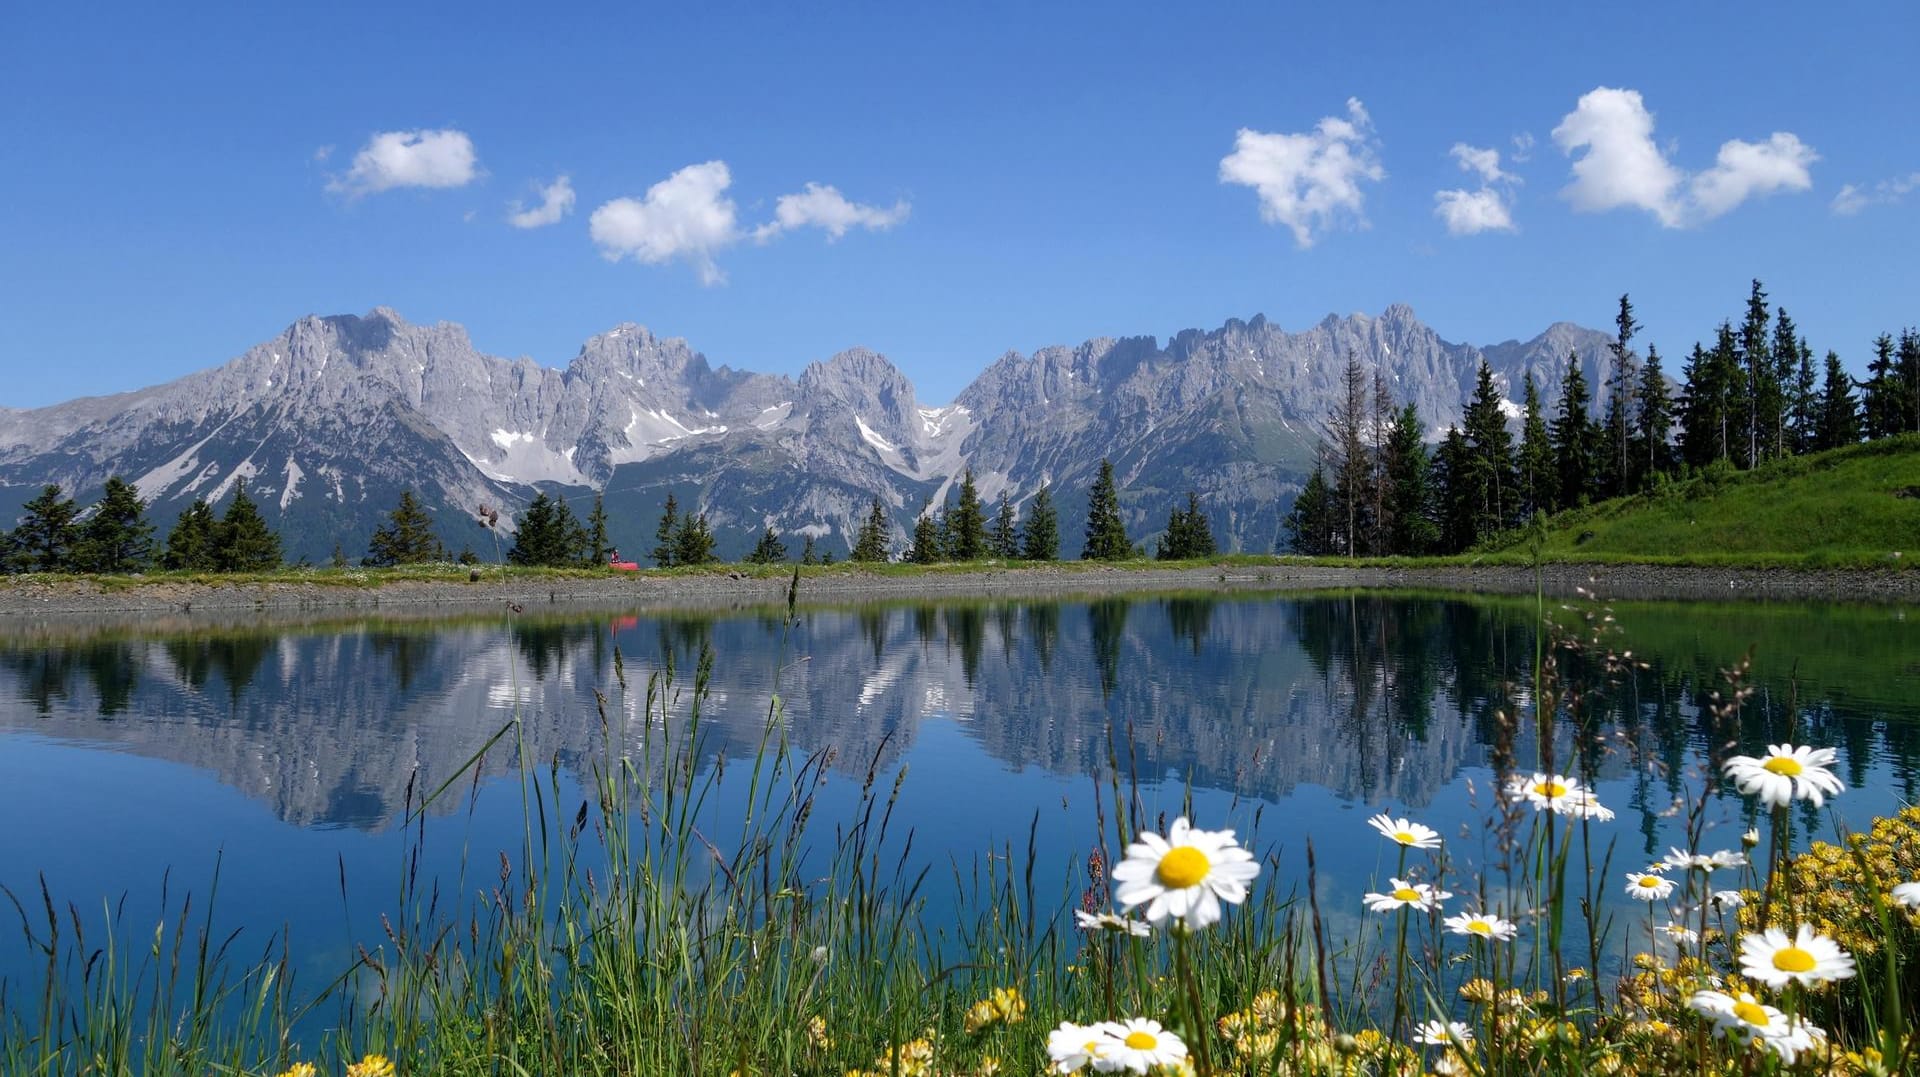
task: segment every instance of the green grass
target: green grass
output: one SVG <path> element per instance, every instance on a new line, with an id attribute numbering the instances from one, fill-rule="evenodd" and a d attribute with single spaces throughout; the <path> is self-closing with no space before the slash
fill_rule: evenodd
<path id="1" fill-rule="evenodd" d="M 1550 560 L 1634 561 L 1651 563 L 1752 564 L 1758 567 L 1906 567 L 1920 557 L 1920 435 L 1907 435 L 1818 454 L 1781 460 L 1745 473 L 1716 469 L 1644 495 L 1613 500 L 1551 517 L 1542 553 Z M 1527 541 L 1520 538 L 1503 552 L 1520 553 Z"/>

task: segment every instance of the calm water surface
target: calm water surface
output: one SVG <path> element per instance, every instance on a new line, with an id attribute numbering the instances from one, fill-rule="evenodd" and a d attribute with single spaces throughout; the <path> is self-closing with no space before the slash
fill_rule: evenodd
<path id="1" fill-rule="evenodd" d="M 0 638 L 0 883 L 28 899 L 41 887 L 95 922 L 111 911 L 134 938 L 148 932 L 163 888 L 206 890 L 218 871 L 217 922 L 258 953 L 284 928 L 311 987 L 344 968 L 394 904 L 410 842 L 451 890 L 485 886 L 499 851 L 517 851 L 525 826 L 512 737 L 495 746 L 417 828 L 404 823 L 406 790 L 440 786 L 517 715 L 529 758 L 558 769 L 569 816 L 579 772 L 605 750 L 593 693 L 602 692 L 628 740 L 644 725 L 641 684 L 671 658 L 686 677 L 707 645 L 717 657 L 703 724 L 705 762 L 750 760 L 776 690 L 797 751 L 835 751 L 813 833 L 823 843 L 854 808 L 861 780 L 876 760 L 885 781 L 906 766 L 895 832 L 913 831 L 913 857 L 944 872 L 1034 835 L 1044 878 L 1058 879 L 1096 843 L 1095 793 L 1107 786 L 1110 743 L 1149 812 L 1175 815 L 1188 795 L 1203 826 L 1235 825 L 1280 858 L 1269 884 L 1299 887 L 1305 838 L 1317 845 L 1322 901 L 1337 931 L 1361 923 L 1361 893 L 1384 882 L 1393 857 L 1363 822 L 1375 810 L 1407 813 L 1440 829 L 1463 862 L 1485 855 L 1498 714 L 1520 696 L 1540 614 L 1530 602 L 1426 597 L 1214 595 L 1044 603 L 962 603 L 803 610 L 789 632 L 780 613 L 484 618 L 152 635 L 43 629 Z M 1853 826 L 1914 800 L 1920 781 L 1920 621 L 1899 607 L 1619 605 L 1615 642 L 1647 667 L 1598 700 L 1609 736 L 1587 750 L 1605 802 L 1620 813 L 1606 833 L 1623 872 L 1681 842 L 1675 804 L 1698 795 L 1700 759 L 1785 738 L 1791 709 L 1802 741 L 1838 747 L 1849 788 L 1837 816 Z M 1736 728 L 1711 728 L 1701 703 L 1751 647 L 1756 694 Z M 1717 790 L 1707 804 L 1708 848 L 1730 847 L 1751 820 L 1741 800 Z M 34 968 L 23 938 L 0 928 L 0 976 L 19 980 Z M 1513 750 L 1525 765 L 1538 749 L 1524 736 Z M 1806 821 L 1825 835 L 1836 820 L 1815 812 Z M 723 798 L 710 808 L 722 822 L 739 809 Z M 1565 725 L 1556 738 L 1564 759 L 1574 743 Z"/>

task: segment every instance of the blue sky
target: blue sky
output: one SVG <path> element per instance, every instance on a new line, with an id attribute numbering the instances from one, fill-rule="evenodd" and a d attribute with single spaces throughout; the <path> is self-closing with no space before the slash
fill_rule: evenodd
<path id="1" fill-rule="evenodd" d="M 1814 343 L 1859 367 L 1872 335 L 1920 320 L 1920 87 L 1909 67 L 1920 19 L 1912 5 L 1607 5 L 904 5 L 843 3 L 580 8 L 368 5 L 13 9 L 0 51 L 0 405 L 29 406 L 156 383 L 226 360 L 303 315 L 393 306 L 411 320 L 462 322 L 483 351 L 563 366 L 585 338 L 626 320 L 687 339 L 716 363 L 789 373 L 853 344 L 889 354 L 935 404 L 947 400 L 999 353 L 1103 335 L 1170 333 L 1261 313 L 1289 328 L 1406 301 L 1447 339 L 1484 343 L 1529 336 L 1561 318 L 1607 328 L 1619 293 L 1632 293 L 1649 341 L 1678 354 L 1741 309 L 1749 278 L 1761 277 Z"/>

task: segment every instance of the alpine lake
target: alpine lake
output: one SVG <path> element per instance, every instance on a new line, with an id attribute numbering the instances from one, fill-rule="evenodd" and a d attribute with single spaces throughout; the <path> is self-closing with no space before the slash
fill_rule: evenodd
<path id="1" fill-rule="evenodd" d="M 936 923 L 985 862 L 1029 878 L 1066 932 L 1094 849 L 1116 860 L 1110 817 L 1122 801 L 1154 828 L 1187 813 L 1198 827 L 1234 828 L 1266 864 L 1256 884 L 1304 895 L 1311 841 L 1318 902 L 1333 936 L 1374 930 L 1361 896 L 1385 887 L 1400 851 L 1366 825 L 1375 812 L 1409 817 L 1443 836 L 1452 887 L 1496 862 L 1502 767 L 1531 774 L 1545 753 L 1560 770 L 1589 777 L 1615 819 L 1587 830 L 1618 915 L 1614 959 L 1649 928 L 1616 883 L 1673 846 L 1736 850 L 1761 811 L 1718 777 L 1717 761 L 1785 740 L 1836 748 L 1847 791 L 1820 809 L 1796 804 L 1798 840 L 1859 828 L 1920 796 L 1920 619 L 1893 605 L 1616 603 L 1375 592 L 1287 594 L 1219 591 L 1062 601 L 954 601 L 686 612 L 513 613 L 280 625 L 18 625 L 0 636 L 0 880 L 32 923 L 44 901 L 85 930 L 139 942 L 194 894 L 191 915 L 240 955 L 289 954 L 303 989 L 318 990 L 382 941 L 404 893 L 471 894 L 492 885 L 503 864 L 585 816 L 594 768 L 667 745 L 701 787 L 697 832 L 721 846 L 742 827 L 756 764 L 771 752 L 811 761 L 809 844 L 826 849 L 882 802 L 890 856 L 924 877 L 919 916 Z M 1559 653 L 1559 676 L 1583 690 L 1580 713 L 1556 715 L 1544 745 L 1529 700 L 1547 623 L 1587 646 Z M 24 931 L 0 929 L 0 973 L 19 999 L 46 974 Z M 1751 656 L 1737 715 L 1713 710 L 1726 671 Z"/>

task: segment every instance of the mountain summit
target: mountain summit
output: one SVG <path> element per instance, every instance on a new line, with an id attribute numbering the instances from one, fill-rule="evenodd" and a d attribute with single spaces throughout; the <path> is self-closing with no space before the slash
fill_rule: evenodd
<path id="1" fill-rule="evenodd" d="M 1607 336 L 1562 322 L 1533 338 L 1484 347 L 1446 342 L 1399 303 L 1377 315 L 1330 316 L 1302 333 L 1286 333 L 1261 316 L 1173 336 L 1111 338 L 1000 356 L 948 406 L 926 407 L 905 375 L 881 354 L 854 348 L 808 366 L 798 379 L 714 367 L 685 341 L 625 323 L 588 340 L 564 370 L 480 354 L 458 324 L 412 325 L 384 306 L 360 316 L 309 316 L 224 365 L 143 390 L 25 410 L 0 409 L 0 519 L 52 481 L 87 501 L 112 474 L 133 480 L 163 524 L 197 497 L 219 502 L 243 482 L 286 538 L 290 557 L 359 556 L 380 516 L 411 488 L 437 513 L 444 541 L 489 555 L 491 539 L 474 519 L 482 505 L 504 508 L 503 523 L 539 489 L 582 500 L 603 492 L 617 541 L 639 548 L 668 492 L 708 517 L 728 555 L 766 528 L 818 537 L 838 554 L 876 495 L 888 505 L 898 537 L 971 466 L 984 499 L 1006 492 L 1017 506 L 1051 483 L 1061 504 L 1064 553 L 1075 552 L 1083 490 L 1103 457 L 1113 459 L 1135 539 L 1156 531 L 1174 501 L 1196 490 L 1230 549 L 1272 550 L 1351 355 L 1382 373 L 1399 401 L 1412 401 L 1435 434 L 1459 419 L 1482 357 L 1514 399 L 1529 372 L 1553 401 L 1570 351 L 1581 355 L 1591 385 L 1603 384 Z"/>

